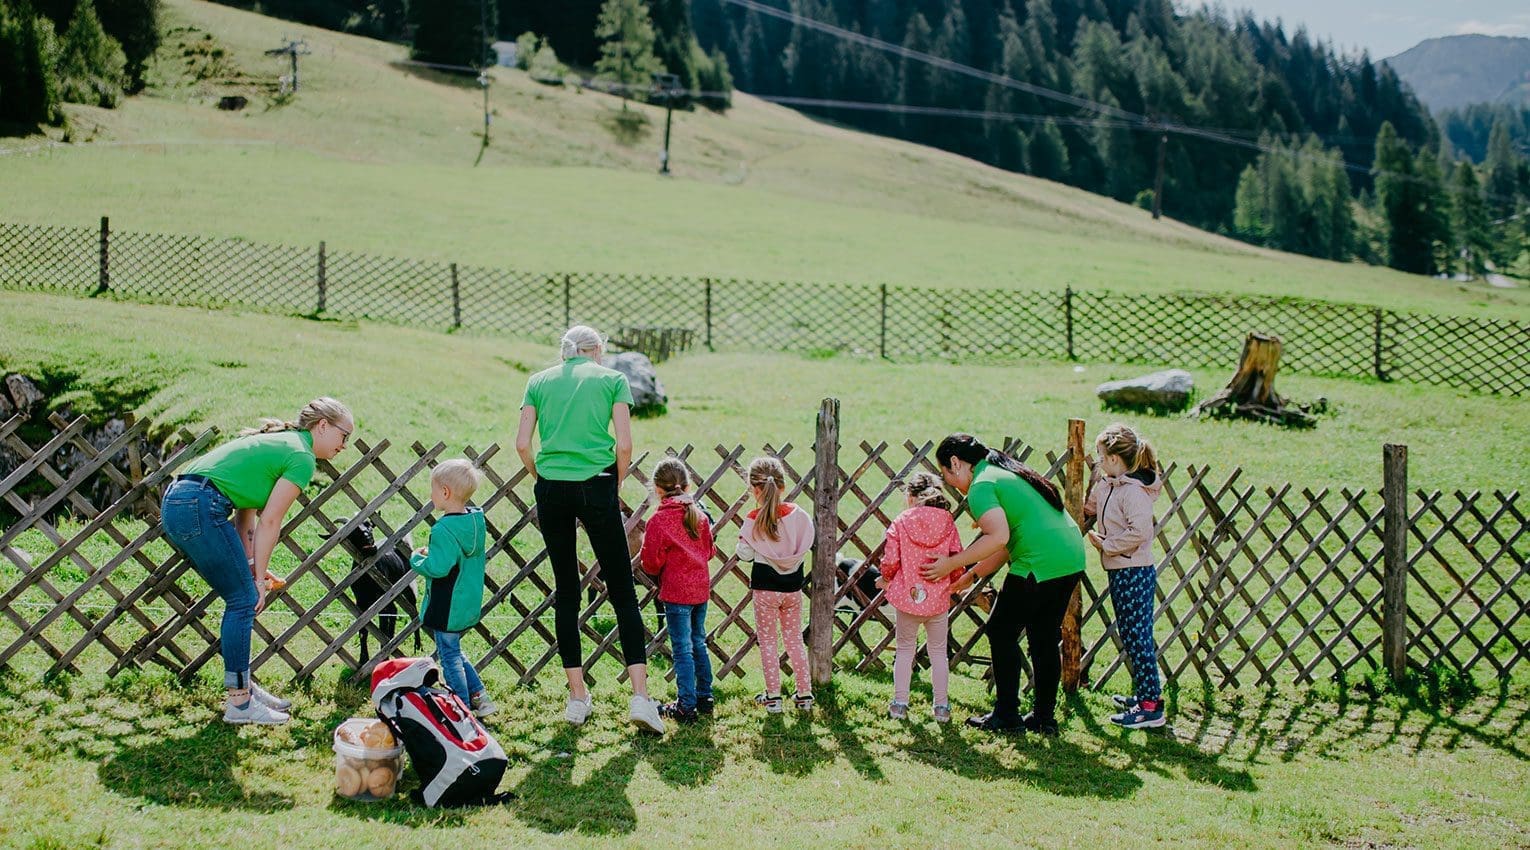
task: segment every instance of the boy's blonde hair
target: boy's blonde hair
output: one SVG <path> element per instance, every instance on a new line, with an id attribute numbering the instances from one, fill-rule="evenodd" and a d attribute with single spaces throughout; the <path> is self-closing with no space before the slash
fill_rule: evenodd
<path id="1" fill-rule="evenodd" d="M 437 464 L 431 472 L 430 480 L 432 485 L 441 485 L 449 488 L 454 496 L 464 502 L 470 499 L 483 479 L 483 475 L 472 461 L 465 459 L 450 459 Z"/>

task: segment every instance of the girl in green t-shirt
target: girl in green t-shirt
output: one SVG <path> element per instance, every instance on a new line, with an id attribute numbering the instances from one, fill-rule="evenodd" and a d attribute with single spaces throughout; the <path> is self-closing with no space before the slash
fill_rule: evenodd
<path id="1" fill-rule="evenodd" d="M 289 508 L 312 477 L 318 459 L 332 459 L 344 449 L 355 426 L 350 410 L 334 398 L 320 397 L 304 407 L 295 422 L 267 419 L 257 428 L 244 431 L 241 436 L 185 464 L 166 491 L 161 504 L 161 525 L 165 536 L 226 603 L 220 632 L 227 696 L 224 721 L 235 724 L 273 724 L 286 722 L 291 704 L 262 689 L 250 676 L 250 643 L 254 617 L 265 605 L 269 561 Z"/>
<path id="2" fill-rule="evenodd" d="M 1007 566 L 1009 573 L 995 601 L 986 626 L 995 685 L 995 707 L 990 713 L 968 719 L 969 725 L 990 731 L 1027 731 L 1056 735 L 1055 709 L 1061 672 L 1060 642 L 1062 620 L 1086 565 L 1083 539 L 1056 486 L 1019 460 L 987 447 L 969 434 L 948 435 L 937 447 L 936 458 L 945 483 L 963 493 L 983 533 L 959 554 L 936 561 L 920 570 L 927 580 L 939 580 L 964 566 L 977 565 L 953 585 L 954 590 Z M 1023 717 L 1019 714 L 1020 630 L 1026 631 L 1034 682 L 1034 710 Z"/>

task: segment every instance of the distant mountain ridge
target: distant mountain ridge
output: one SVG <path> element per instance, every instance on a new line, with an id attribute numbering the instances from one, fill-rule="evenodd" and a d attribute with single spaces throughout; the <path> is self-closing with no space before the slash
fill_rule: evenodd
<path id="1" fill-rule="evenodd" d="M 1457 108 L 1475 103 L 1504 103 L 1514 105 L 1530 105 L 1530 38 L 1477 35 L 1458 35 L 1426 40 L 1404 52 L 1385 60 L 1414 91 L 1421 101 L 1434 111 Z"/>

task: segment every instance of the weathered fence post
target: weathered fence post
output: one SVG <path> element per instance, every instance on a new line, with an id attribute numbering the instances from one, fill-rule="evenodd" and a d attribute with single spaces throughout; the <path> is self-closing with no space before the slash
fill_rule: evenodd
<path id="1" fill-rule="evenodd" d="M 1407 618 L 1406 583 L 1408 570 L 1407 539 L 1409 516 L 1407 500 L 1407 449 L 1406 445 L 1386 444 L 1383 448 L 1383 557 L 1384 565 L 1383 578 L 1382 645 L 1384 666 L 1394 681 L 1400 680 L 1407 669 Z"/>
<path id="2" fill-rule="evenodd" d="M 316 314 L 321 314 L 326 310 L 327 294 L 327 251 L 326 242 L 322 240 L 319 244 L 317 264 L 317 301 Z"/>
<path id="3" fill-rule="evenodd" d="M 709 278 L 704 280 L 705 286 L 705 342 L 709 351 L 714 351 L 712 332 L 712 280 Z"/>
<path id="4" fill-rule="evenodd" d="M 1064 301 L 1067 356 L 1069 360 L 1075 360 L 1074 343 L 1073 308 L 1073 292 L 1070 284 L 1065 287 L 1065 296 Z"/>
<path id="5" fill-rule="evenodd" d="M 95 291 L 97 295 L 109 292 L 110 283 L 109 262 L 109 220 L 108 216 L 102 216 L 100 220 L 98 285 Z"/>
<path id="6" fill-rule="evenodd" d="M 460 294 L 458 268 L 456 263 L 450 263 L 451 296 L 453 319 L 453 329 L 461 329 L 460 303 Z"/>
<path id="7" fill-rule="evenodd" d="M 814 449 L 815 457 L 815 487 L 813 497 L 816 541 L 813 550 L 812 582 L 809 627 L 810 678 L 814 685 L 826 685 L 831 679 L 837 556 L 839 487 L 838 449 L 839 445 L 839 399 L 827 398 L 822 401 L 817 421 Z"/>
<path id="8" fill-rule="evenodd" d="M 880 323 L 879 346 L 879 356 L 883 359 L 887 358 L 886 340 L 887 334 L 887 287 L 885 283 L 880 286 Z"/>
<path id="9" fill-rule="evenodd" d="M 565 315 L 564 330 L 572 326 L 571 287 L 571 275 L 564 275 L 564 309 Z"/>
<path id="10" fill-rule="evenodd" d="M 1383 311 L 1379 307 L 1374 309 L 1374 371 L 1377 381 L 1386 381 L 1386 376 L 1383 363 Z"/>
<path id="11" fill-rule="evenodd" d="M 1070 419 L 1068 426 L 1068 454 L 1065 465 L 1064 500 L 1066 508 L 1082 528 L 1085 479 L 1084 443 L 1086 422 L 1082 419 Z M 1082 610 L 1081 601 L 1081 584 L 1074 589 L 1066 610 L 1062 627 L 1061 653 L 1062 659 L 1062 686 L 1067 693 L 1075 693 L 1080 686 L 1082 654 L 1081 629 Z"/>

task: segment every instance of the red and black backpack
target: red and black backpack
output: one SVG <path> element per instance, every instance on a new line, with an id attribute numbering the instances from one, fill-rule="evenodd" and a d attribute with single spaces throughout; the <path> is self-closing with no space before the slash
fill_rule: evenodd
<path id="1" fill-rule="evenodd" d="M 508 764 L 505 752 L 454 693 L 432 687 L 439 681 L 440 673 L 430 658 L 402 658 L 381 662 L 372 674 L 372 700 L 378 715 L 403 745 L 420 780 L 420 788 L 411 793 L 416 801 L 430 807 L 495 804 L 510 798 L 495 792 Z"/>

